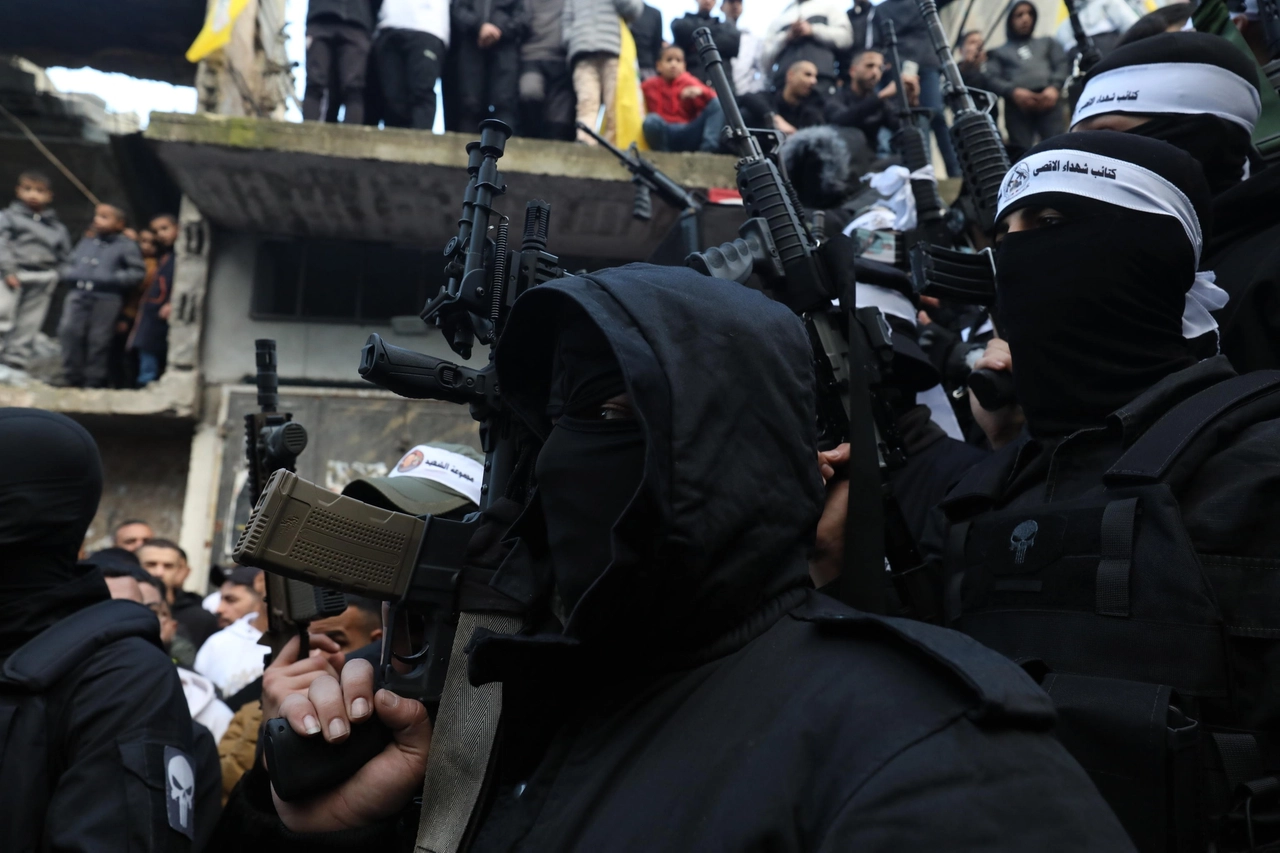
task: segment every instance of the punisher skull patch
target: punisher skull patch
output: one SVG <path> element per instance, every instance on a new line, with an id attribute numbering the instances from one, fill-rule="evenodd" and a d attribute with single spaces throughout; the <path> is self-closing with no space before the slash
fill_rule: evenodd
<path id="1" fill-rule="evenodd" d="M 167 816 L 170 827 L 191 839 L 194 833 L 194 793 L 195 781 L 193 765 L 189 757 L 181 751 L 165 745 L 164 752 Z"/>

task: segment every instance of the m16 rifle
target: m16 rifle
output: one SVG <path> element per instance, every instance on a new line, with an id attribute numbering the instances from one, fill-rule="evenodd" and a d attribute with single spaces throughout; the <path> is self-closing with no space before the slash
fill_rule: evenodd
<path id="1" fill-rule="evenodd" d="M 1076 0 L 1064 0 L 1076 45 L 1076 53 L 1073 63 L 1072 73 L 1063 88 L 1064 99 L 1071 90 L 1101 59 L 1101 53 L 1092 37 L 1086 33 L 1079 16 Z"/>
<path id="2" fill-rule="evenodd" d="M 980 229 L 989 235 L 994 230 L 1000 185 L 1011 166 L 997 127 L 988 112 L 978 109 L 964 82 L 941 24 L 935 0 L 917 0 L 933 47 L 939 59 L 945 82 L 945 98 L 954 115 L 950 135 L 963 172 L 965 186 L 977 209 Z M 995 297 L 994 265 L 990 253 L 964 253 L 918 243 L 912 250 L 911 261 L 915 290 L 922 295 L 956 298 L 975 304 L 991 305 Z M 984 408 L 994 409 L 1013 401 L 1011 374 L 981 369 L 970 373 L 969 386 Z"/>
<path id="3" fill-rule="evenodd" d="M 245 414 L 247 478 L 246 486 L 252 502 L 256 504 L 270 476 L 278 470 L 293 472 L 297 456 L 305 449 L 308 439 L 306 428 L 292 419 L 292 413 L 279 413 L 277 357 L 275 340 L 258 338 L 255 342 L 256 378 L 259 412 Z M 271 648 L 268 660 L 277 654 L 292 634 L 298 636 L 300 644 L 299 659 L 308 655 L 308 624 L 315 619 L 338 615 L 347 607 L 345 597 L 341 592 L 318 587 L 269 571 L 265 573 L 268 628 L 260 641 Z"/>
<path id="4" fill-rule="evenodd" d="M 637 144 L 632 143 L 628 152 L 621 151 L 583 122 L 577 122 L 577 128 L 591 136 L 600 145 L 616 157 L 631 173 L 635 191 L 632 216 L 639 221 L 650 221 L 652 214 L 652 195 L 656 194 L 667 204 L 680 212 L 676 225 L 685 256 L 702 248 L 700 218 L 704 202 L 639 155 Z"/>
<path id="5" fill-rule="evenodd" d="M 988 233 L 994 228 L 1000 184 L 1011 166 L 997 128 L 989 113 L 977 107 L 956 63 L 939 17 L 935 0 L 918 0 L 918 5 L 926 25 L 932 45 L 939 59 L 945 82 L 944 92 L 946 101 L 954 115 L 950 135 L 963 172 L 965 186 L 974 200 L 981 230 Z"/>
<path id="6" fill-rule="evenodd" d="M 856 309 L 853 274 L 856 250 L 851 240 L 840 236 L 820 245 L 806 223 L 804 211 L 779 164 L 767 156 L 745 123 L 734 99 L 719 52 L 707 27 L 693 33 L 694 44 L 725 111 L 725 140 L 737 157 L 737 184 L 749 217 L 736 240 L 689 256 L 688 265 L 704 274 L 745 284 L 754 273 L 760 277 L 770 295 L 804 319 L 813 346 L 818 388 L 820 442 L 828 448 L 846 440 L 850 445 L 848 517 L 845 540 L 845 564 L 839 582 L 840 598 L 861 609 L 879 613 L 885 611 L 885 560 L 887 552 L 900 590 L 926 619 L 931 609 L 917 589 L 908 589 L 920 563 L 914 547 L 891 507 L 886 513 L 884 472 L 906 462 L 893 414 L 872 389 L 884 383 L 892 362 L 892 333 L 878 308 Z"/>
<path id="7" fill-rule="evenodd" d="M 914 119 L 919 111 L 912 108 L 902 77 L 895 23 L 886 19 L 881 27 L 895 76 L 898 128 L 893 137 L 893 145 L 901 154 L 905 166 L 913 176 L 918 174 L 931 164 L 930 146 L 925 132 Z M 910 182 L 917 213 L 917 235 L 931 243 L 949 242 L 944 223 L 944 205 L 939 195 L 936 180 L 926 177 L 911 177 Z"/>
<path id="8" fill-rule="evenodd" d="M 405 515 L 331 493 L 284 471 L 272 476 L 235 551 L 238 560 L 292 577 L 392 603 L 380 668 L 380 685 L 425 703 L 430 711 L 439 703 L 460 617 L 478 613 L 520 616 L 524 605 L 487 586 L 493 571 L 468 566 L 464 556 L 484 513 L 505 496 L 524 504 L 534 455 L 527 435 L 501 402 L 491 348 L 489 364 L 479 369 L 390 345 L 374 333 L 363 349 L 359 371 L 363 378 L 404 397 L 466 403 L 479 424 L 485 463 L 479 510 L 463 520 Z M 481 123 L 481 141 L 468 144 L 468 180 L 458 234 L 445 249 L 448 281 L 423 309 L 423 320 L 442 329 L 453 350 L 467 359 L 474 343 L 496 344 L 511 306 L 524 290 L 561 275 L 558 259 L 546 251 L 550 206 L 538 199 L 527 204 L 521 248 L 510 246 L 508 218 L 495 213 L 492 202 L 506 191 L 497 164 L 512 130 L 492 118 Z M 338 746 L 298 736 L 281 720 L 268 721 L 264 744 L 275 790 L 285 800 L 301 799 L 337 785 L 383 748 L 390 734 L 376 719 L 353 727 L 350 738 Z M 422 629 L 411 653 L 396 653 L 392 642 L 413 625 Z M 490 220 L 499 217 L 491 239 Z"/>

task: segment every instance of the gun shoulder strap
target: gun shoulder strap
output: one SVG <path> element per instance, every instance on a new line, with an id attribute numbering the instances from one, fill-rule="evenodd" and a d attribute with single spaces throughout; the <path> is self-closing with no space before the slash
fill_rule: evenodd
<path id="1" fill-rule="evenodd" d="M 514 634 L 523 623 L 520 617 L 506 614 L 462 612 L 459 617 L 426 768 L 415 853 L 456 853 L 460 848 L 482 792 L 502 709 L 502 684 L 494 682 L 475 687 L 470 684 L 467 673 L 467 648 L 475 631 L 480 628 L 499 634 Z"/>
<path id="2" fill-rule="evenodd" d="M 1217 449 L 1239 431 L 1253 424 L 1280 416 L 1280 371 L 1256 371 L 1234 377 L 1206 388 L 1175 406 L 1142 434 L 1104 475 L 1109 486 L 1164 481 L 1176 488 Z"/>

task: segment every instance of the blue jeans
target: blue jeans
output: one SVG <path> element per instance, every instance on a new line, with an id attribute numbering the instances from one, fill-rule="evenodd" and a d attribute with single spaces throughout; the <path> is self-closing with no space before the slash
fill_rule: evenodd
<path id="1" fill-rule="evenodd" d="M 949 177 L 961 177 L 961 170 L 948 133 L 942 93 L 942 76 L 939 68 L 922 67 L 919 74 L 920 86 L 920 106 L 934 111 L 930 124 Z"/>
<path id="2" fill-rule="evenodd" d="M 137 386 L 142 387 L 159 378 L 160 370 L 160 354 L 146 351 L 138 350 L 139 366 L 137 380 Z"/>
<path id="3" fill-rule="evenodd" d="M 688 152 L 698 151 L 715 152 L 719 150 L 721 134 L 725 122 L 722 108 L 717 98 L 713 99 L 692 122 L 684 123 L 668 122 L 658 115 L 652 113 L 646 116 L 643 123 L 643 133 L 650 148 L 655 151 Z"/>

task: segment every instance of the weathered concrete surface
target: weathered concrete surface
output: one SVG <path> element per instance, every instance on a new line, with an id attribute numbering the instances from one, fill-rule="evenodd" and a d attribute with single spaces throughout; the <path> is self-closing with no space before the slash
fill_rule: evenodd
<path id="1" fill-rule="evenodd" d="M 173 178 L 210 221 L 225 228 L 253 233 L 351 239 L 443 247 L 455 233 L 467 179 L 465 145 L 475 137 L 395 129 L 381 130 L 330 124 L 294 124 L 253 119 L 153 114 L 146 136 Z M 496 208 L 513 219 L 518 234 L 526 200 L 541 197 L 552 204 L 550 243 L 556 253 L 594 258 L 643 259 L 656 247 L 675 220 L 676 212 L 654 198 L 652 220 L 643 223 L 632 218 L 633 190 L 628 172 L 606 151 L 568 143 L 512 138 L 499 165 L 509 189 Z M 654 164 L 691 189 L 734 186 L 733 157 L 701 154 L 651 154 Z M 703 218 L 708 239 L 727 239 L 741 222 L 741 208 L 710 208 Z"/>
<path id="2" fill-rule="evenodd" d="M 204 23 L 206 0 L 111 0 L 107 2 L 85 2 L 81 0 L 5 0 L 1 3 L 3 24 L 0 28 L 0 52 L 19 54 L 43 66 L 90 67 L 190 86 L 196 69 L 183 55 Z"/>
<path id="3" fill-rule="evenodd" d="M 189 370 L 174 369 L 168 371 L 156 382 L 142 389 L 105 389 L 59 388 L 36 382 L 21 386 L 0 386 L 0 406 L 33 407 L 60 412 L 87 415 L 161 415 L 179 419 L 188 419 L 197 415 L 198 387 L 196 374 Z"/>
<path id="4" fill-rule="evenodd" d="M 160 537 L 177 539 L 180 530 L 191 443 L 191 422 L 172 419 L 120 416 L 112 412 L 112 416 L 73 415 L 94 437 L 103 460 L 104 489 L 97 513 L 86 535 L 85 546 L 89 552 L 110 545 L 115 527 L 125 520 L 139 518 L 149 522 Z"/>

